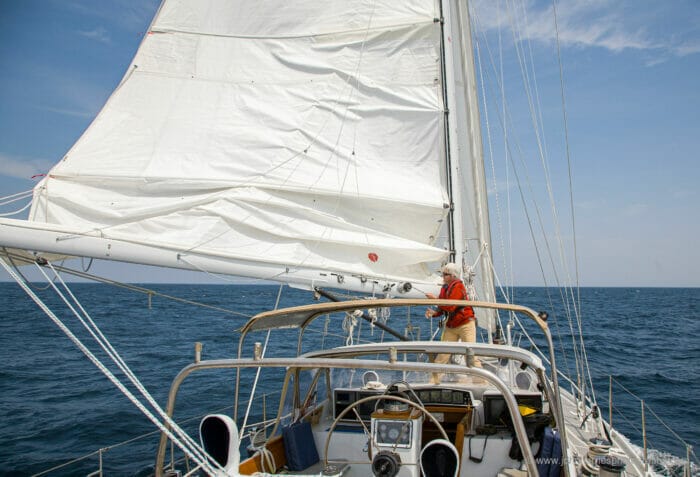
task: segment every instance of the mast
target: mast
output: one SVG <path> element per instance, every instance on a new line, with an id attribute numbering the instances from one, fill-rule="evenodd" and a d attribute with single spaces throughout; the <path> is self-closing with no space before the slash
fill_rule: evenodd
<path id="1" fill-rule="evenodd" d="M 469 293 L 484 301 L 495 301 L 493 272 L 491 264 L 489 212 L 482 142 L 475 67 L 468 9 L 462 1 L 444 0 L 440 5 L 443 18 L 443 46 L 444 78 L 443 85 L 445 98 L 446 164 L 451 211 L 449 223 L 455 262 L 462 264 L 463 269 L 474 272 L 476 276 Z M 495 312 L 488 310 L 480 318 L 480 325 L 488 330 L 490 341 L 491 334 L 496 328 Z"/>
<path id="2" fill-rule="evenodd" d="M 461 214 L 458 214 L 461 194 L 459 182 L 459 153 L 457 137 L 457 130 L 450 121 L 450 105 L 456 105 L 455 93 L 454 88 L 450 87 L 455 81 L 454 62 L 446 60 L 453 57 L 454 53 L 453 48 L 450 15 L 450 0 L 440 1 L 441 45 L 441 59 L 443 79 L 442 83 L 444 107 L 444 133 L 447 188 L 449 198 L 448 229 L 448 242 L 450 249 L 450 258 L 453 262 L 464 266 L 463 247 L 464 232 Z"/>

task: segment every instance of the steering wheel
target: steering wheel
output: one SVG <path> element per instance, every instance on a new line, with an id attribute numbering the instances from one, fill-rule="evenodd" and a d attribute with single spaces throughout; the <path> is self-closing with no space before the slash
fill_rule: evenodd
<path id="1" fill-rule="evenodd" d="M 373 462 L 372 453 L 372 445 L 373 445 L 371 433 L 369 432 L 356 409 L 358 406 L 367 402 L 378 401 L 390 400 L 396 402 L 401 402 L 407 404 L 420 412 L 427 417 L 433 422 L 444 439 L 449 441 L 449 438 L 441 424 L 425 407 L 406 398 L 394 395 L 382 394 L 381 395 L 369 396 L 356 401 L 344 409 L 333 422 L 328 431 L 325 444 L 324 453 L 324 467 L 327 467 L 329 463 L 342 463 L 342 460 L 330 460 L 328 457 L 328 451 L 332 435 L 339 421 L 349 412 L 354 411 L 355 419 L 358 420 L 368 434 L 370 440 L 367 451 L 369 459 L 366 463 L 371 466 Z M 357 464 L 364 464 L 364 462 L 360 462 Z"/>

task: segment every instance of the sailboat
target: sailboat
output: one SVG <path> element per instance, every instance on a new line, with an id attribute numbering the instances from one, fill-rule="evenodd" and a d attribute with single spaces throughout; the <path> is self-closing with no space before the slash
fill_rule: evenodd
<path id="1" fill-rule="evenodd" d="M 162 432 L 155 467 L 156 476 L 184 475 L 175 458 L 167 462 L 168 449 L 178 448 L 192 468 L 203 475 L 464 476 L 654 475 L 632 444 L 605 421 L 584 384 L 560 375 L 546 314 L 497 300 L 472 31 L 467 4 L 455 0 L 363 1 L 205 1 L 164 0 L 124 77 L 90 127 L 35 188 L 28 220 L 0 219 L 1 262 L 7 271 L 90 358 L 95 357 L 27 285 L 14 266 L 32 263 L 47 271 L 65 257 L 85 257 L 282 282 L 334 300 L 254 315 L 240 330 L 238 350 L 230 359 L 195 361 L 174 378 L 167 404 L 157 403 L 98 330 L 93 331 L 128 381 L 95 362 Z M 213 413 L 202 418 L 198 436 L 190 436 L 172 419 L 180 384 L 192 374 L 213 369 L 235 369 L 235 404 L 232 414 Z M 449 342 L 416 334 L 410 319 L 435 306 L 473 307 L 482 337 L 478 342 Z M 259 375 L 274 369 L 282 375 L 278 413 L 262 423 L 249 421 Z M 468 291 L 467 301 L 425 298 L 440 288 L 440 268 L 446 263 L 457 263 Z M 542 353 L 516 346 L 511 329 L 518 323 L 540 334 Z M 345 332 L 340 343 L 323 349 L 310 331 L 329 330 L 326 322 Z M 290 353 L 267 354 L 268 340 L 288 340 L 292 331 L 297 342 Z M 339 301 L 333 289 L 363 297 Z M 447 365 L 432 361 L 437 353 L 453 356 Z M 74 307 L 88 327 L 94 327 L 86 310 Z M 439 384 L 429 381 L 434 372 L 445 376 Z"/>

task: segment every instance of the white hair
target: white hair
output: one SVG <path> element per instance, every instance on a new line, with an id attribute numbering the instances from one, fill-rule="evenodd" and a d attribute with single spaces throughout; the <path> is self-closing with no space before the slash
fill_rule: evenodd
<path id="1" fill-rule="evenodd" d="M 447 263 L 441 269 L 442 273 L 444 273 L 452 275 L 456 277 L 460 277 L 461 273 L 459 267 L 454 263 Z"/>

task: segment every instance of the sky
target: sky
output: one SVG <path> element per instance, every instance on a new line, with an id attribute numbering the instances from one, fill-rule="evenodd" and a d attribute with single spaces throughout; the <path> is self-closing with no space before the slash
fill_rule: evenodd
<path id="1" fill-rule="evenodd" d="M 700 235 L 700 87 L 700 3 L 696 0 L 561 0 L 556 3 L 556 27 L 551 2 L 520 0 L 473 0 L 472 8 L 482 62 L 505 63 L 503 73 L 490 73 L 491 81 L 501 75 L 515 124 L 530 122 L 512 30 L 516 30 L 518 43 L 536 66 L 537 89 L 547 142 L 554 196 L 558 199 L 573 196 L 579 283 L 585 286 L 700 286 L 700 253 L 696 244 Z M 90 123 L 122 77 L 159 5 L 156 0 L 1 0 L 0 11 L 0 198 L 31 189 L 38 178 L 63 156 Z M 494 256 L 506 246 L 525 258 L 502 276 L 517 285 L 542 285 L 529 241 L 528 226 L 515 217 L 511 231 L 504 240 L 494 239 Z M 491 213 L 517 207 L 515 184 L 496 180 L 490 189 Z M 142 282 L 202 281 L 194 274 L 144 268 Z M 557 31 L 561 55 L 568 135 L 563 132 L 560 71 L 556 55 Z M 498 155 L 502 134 L 492 127 L 493 137 L 484 140 L 485 153 Z M 100 264 L 96 270 L 120 278 L 124 265 Z M 570 218 L 562 220 L 562 235 L 573 245 Z M 499 5 L 516 5 L 516 18 L 499 11 Z M 490 126 L 497 124 L 497 107 L 487 106 Z M 567 136 L 573 188 L 569 193 L 566 142 Z M 534 146 L 522 145 L 525 157 L 537 156 Z M 544 192 L 547 185 L 535 179 L 531 187 Z M 499 34 L 505 47 L 497 52 Z M 566 203 L 558 212 L 566 216 Z M 498 190 L 498 208 L 494 202 Z"/>

